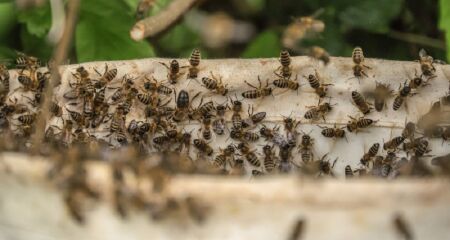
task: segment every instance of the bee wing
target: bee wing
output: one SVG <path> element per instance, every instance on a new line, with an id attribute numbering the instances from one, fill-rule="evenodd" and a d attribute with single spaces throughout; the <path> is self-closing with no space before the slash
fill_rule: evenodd
<path id="1" fill-rule="evenodd" d="M 63 94 L 63 97 L 69 100 L 73 100 L 78 98 L 78 94 L 76 90 L 74 89 L 72 90 L 71 90 Z"/>

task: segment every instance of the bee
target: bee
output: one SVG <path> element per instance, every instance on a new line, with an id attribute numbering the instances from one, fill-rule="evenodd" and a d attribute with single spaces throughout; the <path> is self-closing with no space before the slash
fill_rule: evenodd
<path id="1" fill-rule="evenodd" d="M 396 230 L 403 238 L 407 240 L 411 240 L 413 239 L 413 235 L 410 229 L 410 228 L 404 219 L 400 214 L 396 214 L 393 219 L 393 224 Z"/>
<path id="2" fill-rule="evenodd" d="M 259 75 L 258 77 L 259 87 L 256 87 L 246 81 L 244 82 L 248 85 L 253 88 L 255 88 L 253 90 L 249 90 L 245 91 L 242 93 L 242 97 L 250 99 L 263 98 L 267 96 L 272 95 L 272 88 L 268 87 L 269 85 L 268 79 L 267 79 L 265 87 L 262 87 L 262 83 Z"/>
<path id="3" fill-rule="evenodd" d="M 229 93 L 228 92 L 227 84 L 224 85 L 222 81 L 222 77 L 218 78 L 215 77 L 212 72 L 210 72 L 211 76 L 211 78 L 205 77 L 202 78 L 202 82 L 204 87 L 210 90 L 214 91 L 218 94 L 225 96 Z"/>
<path id="4" fill-rule="evenodd" d="M 208 143 L 201 139 L 194 139 L 193 142 L 194 146 L 199 152 L 204 153 L 208 156 L 211 156 L 213 153 L 213 149 Z"/>
<path id="5" fill-rule="evenodd" d="M 242 118 L 240 114 L 242 110 L 242 102 L 236 99 L 236 100 L 233 101 L 230 97 L 230 101 L 232 102 L 232 108 L 233 112 L 231 120 L 232 120 L 232 122 L 233 128 L 237 129 L 241 129 L 242 127 Z"/>
<path id="6" fill-rule="evenodd" d="M 345 177 L 348 178 L 352 178 L 354 175 L 353 171 L 350 165 L 346 165 L 345 170 Z"/>
<path id="7" fill-rule="evenodd" d="M 210 101 L 204 104 L 203 103 L 203 97 L 202 97 L 199 104 L 198 103 L 198 107 L 194 109 L 190 109 L 189 113 L 188 114 L 189 119 L 194 120 L 198 120 L 201 118 L 206 117 L 210 115 L 212 115 L 212 113 L 215 109 L 215 107 L 213 101 Z"/>
<path id="8" fill-rule="evenodd" d="M 282 42 L 284 47 L 291 48 L 295 48 L 299 41 L 304 38 L 324 31 L 325 25 L 323 21 L 317 19 L 315 18 L 323 12 L 323 8 L 318 11 L 310 16 L 306 16 L 295 18 L 293 22 L 287 26 L 283 33 Z"/>
<path id="9" fill-rule="evenodd" d="M 62 117 L 63 111 L 61 106 L 59 106 L 59 104 L 55 102 L 51 102 L 50 105 L 50 113 L 55 117 Z"/>
<path id="10" fill-rule="evenodd" d="M 281 66 L 275 71 L 274 72 L 276 75 L 283 79 L 287 79 L 291 77 L 292 73 L 292 67 L 290 66 L 291 62 L 291 58 L 289 52 L 286 50 L 282 50 L 280 53 L 280 57 L 279 59 Z M 277 72 L 280 71 L 280 73 Z"/>
<path id="11" fill-rule="evenodd" d="M 410 86 L 405 83 L 407 82 L 405 82 L 403 87 L 400 86 L 398 95 L 397 96 L 394 100 L 393 105 L 393 110 L 396 111 L 405 103 L 405 107 L 407 110 L 407 104 L 405 101 L 408 96 L 412 96 Z"/>
<path id="12" fill-rule="evenodd" d="M 309 119 L 314 121 L 320 119 L 318 118 L 322 118 L 325 122 L 325 115 L 330 112 L 333 108 L 333 107 L 330 103 L 326 103 L 320 104 L 320 100 L 319 99 L 319 104 L 316 106 L 311 106 L 307 107 L 310 108 L 309 110 L 305 112 L 304 117 L 305 119 Z"/>
<path id="13" fill-rule="evenodd" d="M 295 224 L 290 234 L 288 239 L 291 240 L 297 240 L 301 239 L 304 230 L 305 220 L 301 219 L 297 219 L 299 220 L 296 220 Z"/>
<path id="14" fill-rule="evenodd" d="M 256 177 L 264 175 L 265 174 L 261 171 L 253 169 L 251 172 L 252 174 L 252 176 Z"/>
<path id="15" fill-rule="evenodd" d="M 17 52 L 16 65 L 16 67 L 23 70 L 26 69 L 33 71 L 40 67 L 40 62 L 38 58 L 31 56 L 29 56 L 23 53 L 19 52 Z"/>
<path id="16" fill-rule="evenodd" d="M 431 150 L 429 148 L 429 143 L 428 141 L 424 139 L 420 139 L 420 141 L 416 144 L 414 152 L 416 157 L 421 157 L 426 153 L 430 152 Z"/>
<path id="17" fill-rule="evenodd" d="M 172 84 L 176 84 L 177 83 L 180 76 L 184 74 L 180 72 L 180 68 L 186 68 L 187 66 L 180 66 L 178 61 L 174 59 L 174 60 L 171 61 L 169 66 L 166 64 L 162 62 L 159 63 L 161 64 L 167 68 L 168 70 L 167 78 L 168 78 L 170 83 Z"/>
<path id="18" fill-rule="evenodd" d="M 267 173 L 270 173 L 275 169 L 276 165 L 275 158 L 275 154 L 273 150 L 274 146 L 266 145 L 263 147 L 264 161 L 263 159 L 264 168 Z"/>
<path id="19" fill-rule="evenodd" d="M 423 49 L 422 48 L 419 52 L 419 61 L 422 73 L 424 75 L 428 77 L 433 77 L 436 70 L 433 64 L 436 61 L 432 58 L 434 57 L 429 56 L 425 50 Z"/>
<path id="20" fill-rule="evenodd" d="M 181 90 L 177 97 L 177 95 L 176 91 L 174 92 L 175 96 L 176 108 L 174 112 L 172 117 L 175 122 L 180 122 L 186 119 L 186 118 L 188 114 L 189 108 L 193 100 L 198 97 L 201 93 L 197 93 L 191 100 L 188 93 L 188 92 L 184 90 Z"/>
<path id="21" fill-rule="evenodd" d="M 292 167 L 291 165 L 291 161 L 290 161 L 292 153 L 292 147 L 288 144 L 284 144 L 280 146 L 279 155 L 280 162 L 278 167 L 280 172 L 285 173 L 286 173 L 290 172 Z"/>
<path id="22" fill-rule="evenodd" d="M 17 120 L 23 125 L 30 125 L 34 123 L 36 119 L 36 114 L 34 113 L 32 114 L 25 114 L 18 117 Z"/>
<path id="23" fill-rule="evenodd" d="M 246 141 L 250 142 L 254 142 L 258 141 L 260 137 L 259 137 L 258 133 L 253 132 L 249 131 L 245 131 L 244 133 L 243 131 L 243 139 Z"/>
<path id="24" fill-rule="evenodd" d="M 199 66 L 201 58 L 201 54 L 199 49 L 195 48 L 192 52 L 190 56 L 189 61 L 190 64 L 189 69 L 188 78 L 197 78 L 199 70 L 198 66 Z"/>
<path id="25" fill-rule="evenodd" d="M 324 137 L 331 138 L 342 138 L 346 137 L 344 129 L 345 129 L 345 127 L 339 128 L 337 128 L 336 123 L 333 128 L 324 127 L 318 126 L 323 129 L 321 132 L 321 133 Z"/>
<path id="26" fill-rule="evenodd" d="M 118 72 L 116 68 L 112 69 L 108 69 L 108 65 L 106 63 L 105 65 L 105 70 L 103 74 L 97 71 L 99 70 L 94 69 L 96 72 L 100 77 L 101 78 L 96 80 L 98 81 L 94 85 L 96 89 L 104 88 L 103 87 L 110 82 L 117 76 L 117 72 Z"/>
<path id="27" fill-rule="evenodd" d="M 326 175 L 334 176 L 333 169 L 337 161 L 337 157 L 334 161 L 332 165 L 329 161 L 330 160 L 324 160 L 327 156 L 329 154 L 325 154 L 319 161 L 319 176 L 323 174 Z"/>
<path id="28" fill-rule="evenodd" d="M 221 149 L 220 152 L 221 152 L 220 154 L 216 156 L 213 163 L 215 167 L 222 168 L 220 167 L 225 167 L 227 160 L 233 156 L 235 152 L 235 146 L 231 144 L 224 149 Z"/>
<path id="29" fill-rule="evenodd" d="M 251 151 L 249 146 L 247 143 L 243 142 L 241 142 L 238 146 L 237 148 L 239 149 L 241 153 L 250 164 L 256 167 L 260 167 L 261 165 L 260 161 L 258 159 L 257 155 L 255 154 L 255 150 Z"/>
<path id="30" fill-rule="evenodd" d="M 211 116 L 204 116 L 202 122 L 203 125 L 202 130 L 202 137 L 206 140 L 211 140 L 212 136 L 211 127 Z"/>
<path id="31" fill-rule="evenodd" d="M 279 136 L 278 131 L 280 127 L 279 126 L 275 126 L 271 129 L 264 125 L 260 128 L 259 132 L 262 137 L 267 141 L 271 141 L 278 136 Z"/>
<path id="32" fill-rule="evenodd" d="M 266 112 L 262 112 L 254 113 L 254 109 L 252 104 L 251 106 L 248 107 L 248 112 L 249 118 L 242 121 L 242 127 L 246 128 L 252 125 L 255 125 L 259 123 L 264 120 L 266 116 Z"/>
<path id="33" fill-rule="evenodd" d="M 354 103 L 363 114 L 367 114 L 370 113 L 371 109 L 372 109 L 369 105 L 369 104 L 360 93 L 356 91 L 352 91 L 351 96 Z"/>
<path id="34" fill-rule="evenodd" d="M 418 74 L 417 76 L 417 70 L 415 70 L 415 74 L 414 78 L 410 79 L 408 84 L 411 88 L 412 89 L 416 89 L 422 86 L 423 87 L 429 85 L 428 80 L 426 83 L 423 79 L 423 74 L 419 76 Z M 428 78 L 429 81 L 432 78 L 437 77 L 436 76 Z"/>
<path id="35" fill-rule="evenodd" d="M 76 72 L 71 74 L 77 79 L 77 83 L 73 83 L 69 80 L 69 85 L 72 90 L 65 93 L 64 93 L 63 97 L 69 100 L 78 99 L 76 98 L 83 97 L 88 97 L 94 94 L 95 90 L 95 86 L 94 85 L 89 77 L 89 74 L 87 70 L 82 66 L 81 66 L 76 69 Z"/>
<path id="36" fill-rule="evenodd" d="M 416 131 L 416 127 L 415 123 L 411 122 L 409 122 L 405 124 L 405 127 L 402 132 L 401 136 L 405 137 L 403 138 L 413 139 Z"/>
<path id="37" fill-rule="evenodd" d="M 142 103 L 146 105 L 153 105 L 154 102 L 158 101 L 158 97 L 153 94 L 147 93 L 138 93 L 137 95 L 137 99 Z"/>
<path id="38" fill-rule="evenodd" d="M 311 57 L 320 61 L 322 61 L 326 66 L 330 61 L 330 56 L 328 52 L 324 49 L 320 47 L 316 46 L 312 46 L 309 52 L 310 57 Z"/>
<path id="39" fill-rule="evenodd" d="M 168 96 L 172 94 L 173 90 L 172 88 L 168 87 L 163 84 L 159 83 L 153 76 L 151 80 L 147 78 L 147 75 L 145 78 L 146 80 L 144 84 L 144 88 L 148 91 L 149 91 L 153 93 L 158 92 L 156 93 L 162 94 Z"/>
<path id="40" fill-rule="evenodd" d="M 358 78 L 364 76 L 368 77 L 369 76 L 365 73 L 364 68 L 370 69 L 370 67 L 366 65 L 364 65 L 364 56 L 363 51 L 361 47 L 355 47 L 352 53 L 352 59 L 354 63 L 354 65 L 352 68 L 354 75 L 354 76 Z"/>
<path id="41" fill-rule="evenodd" d="M 366 128 L 377 122 L 377 120 L 374 120 L 366 118 L 360 117 L 357 119 L 353 117 L 349 116 L 350 120 L 347 124 L 347 130 L 350 132 L 354 132 L 352 131 L 358 132 L 358 129 L 365 128 Z"/>
<path id="42" fill-rule="evenodd" d="M 66 110 L 69 114 L 73 121 L 77 123 L 77 124 L 81 126 L 85 126 L 86 120 L 82 113 L 76 112 L 77 111 L 73 111 L 69 110 L 66 106 Z"/>
<path id="43" fill-rule="evenodd" d="M 375 109 L 379 112 L 381 112 L 386 105 L 386 99 L 391 96 L 393 91 L 391 90 L 389 85 L 377 82 L 376 81 L 376 86 L 374 91 L 373 93 L 374 99 L 374 103 Z"/>
<path id="44" fill-rule="evenodd" d="M 311 87 L 312 88 L 313 88 L 316 94 L 321 98 L 322 98 L 326 96 L 328 90 L 327 86 L 330 86 L 334 84 L 324 84 L 320 82 L 320 79 L 317 70 L 315 70 L 315 75 L 311 74 L 306 77 L 307 76 L 304 76 L 308 81 Z"/>
<path id="45" fill-rule="evenodd" d="M 4 102 L 4 99 L 9 92 L 10 90 L 10 82 L 9 84 L 10 75 L 8 70 L 6 66 L 2 64 L 0 64 L 0 100 L 1 98 Z"/>
<path id="46" fill-rule="evenodd" d="M 298 94 L 298 90 L 300 86 L 300 85 L 297 81 L 297 77 L 299 76 L 296 76 L 295 80 L 291 80 L 287 78 L 280 78 L 273 81 L 273 85 L 279 88 L 287 88 L 291 90 L 297 91 L 297 95 Z"/>
<path id="47" fill-rule="evenodd" d="M 216 107 L 216 118 L 212 123 L 212 127 L 215 134 L 219 135 L 223 135 L 225 131 L 226 125 L 225 125 L 226 123 L 224 117 L 227 107 L 228 109 L 228 104 L 221 104 Z"/>
<path id="48" fill-rule="evenodd" d="M 378 143 L 374 143 L 369 149 L 369 151 L 363 155 L 364 156 L 360 159 L 360 163 L 364 166 L 368 167 L 369 163 L 377 154 L 379 150 L 380 144 Z"/>
<path id="49" fill-rule="evenodd" d="M 23 89 L 23 91 L 30 91 L 34 89 L 34 82 L 32 78 L 26 75 L 20 74 L 19 74 L 18 78 L 18 82 L 23 86 L 17 89 Z"/>
<path id="50" fill-rule="evenodd" d="M 139 20 L 144 19 L 147 14 L 154 6 L 156 2 L 156 0 L 140 0 L 137 6 L 136 13 L 136 20 Z"/>
<path id="51" fill-rule="evenodd" d="M 314 139 L 310 137 L 310 135 L 304 133 L 302 137 L 301 143 L 298 145 L 300 155 L 303 162 L 306 163 L 310 162 L 312 160 L 313 156 L 312 148 L 314 144 Z"/>
<path id="52" fill-rule="evenodd" d="M 387 142 L 383 144 L 383 149 L 386 150 L 394 150 L 394 151 L 404 142 L 405 138 L 406 137 L 400 136 L 393 138 Z"/>

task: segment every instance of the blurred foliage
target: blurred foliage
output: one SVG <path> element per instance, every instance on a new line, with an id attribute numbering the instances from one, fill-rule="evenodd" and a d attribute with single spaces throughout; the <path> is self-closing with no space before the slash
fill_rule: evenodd
<path id="1" fill-rule="evenodd" d="M 299 42 L 299 47 L 305 49 L 309 46 L 316 45 L 323 47 L 333 55 L 342 56 L 350 56 L 353 47 L 357 45 L 362 47 L 368 57 L 407 60 L 417 59 L 420 48 L 424 48 L 436 58 L 445 59 L 445 37 L 450 40 L 450 0 L 425 0 L 302 0 L 246 0 L 212 1 L 203 0 L 196 10 L 207 15 L 222 12 L 237 20 L 250 24 L 255 30 L 255 34 L 246 42 L 232 42 L 220 48 L 210 48 L 205 44 L 204 37 L 199 31 L 208 31 L 208 29 L 198 30 L 182 19 L 165 32 L 154 38 L 139 42 L 135 42 L 129 38 L 129 31 L 135 22 L 135 13 L 139 0 L 81 0 L 80 12 L 70 56 L 70 62 L 143 58 L 157 55 L 163 57 L 187 57 L 195 46 L 202 49 L 202 55 L 216 58 L 235 57 L 277 57 L 282 46 L 281 39 L 284 28 L 291 23 L 293 17 L 308 16 L 323 8 L 323 13 L 316 17 L 326 24 L 325 32 Z M 16 9 L 12 1 L 0 0 L 0 59 L 12 59 L 16 50 L 47 59 L 51 56 L 53 48 L 46 40 L 51 24 L 51 11 L 48 3 L 38 8 L 23 10 Z M 156 14 L 167 6 L 172 0 L 157 0 L 155 7 L 150 11 L 149 15 Z M 419 42 L 415 36 L 425 37 L 425 41 Z M 432 40 L 438 44 L 429 44 L 426 39 Z"/>

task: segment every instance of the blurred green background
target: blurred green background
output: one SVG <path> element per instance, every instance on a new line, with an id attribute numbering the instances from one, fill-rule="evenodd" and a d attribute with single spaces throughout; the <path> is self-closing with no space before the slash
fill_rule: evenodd
<path id="1" fill-rule="evenodd" d="M 277 57 L 282 46 L 281 41 L 283 32 L 287 25 L 291 23 L 293 17 L 308 16 L 322 8 L 323 12 L 316 18 L 325 23 L 325 31 L 298 42 L 299 48 L 315 45 L 322 46 L 333 56 L 350 56 L 353 47 L 357 45 L 363 47 L 366 57 L 406 60 L 418 59 L 419 48 L 425 48 L 430 55 L 443 60 L 449 59 L 445 49 L 450 46 L 444 39 L 450 40 L 450 0 L 327 0 L 233 0 L 223 1 L 203 0 L 182 19 L 162 34 L 142 42 L 135 42 L 129 38 L 129 31 L 135 22 L 135 11 L 139 0 L 81 0 L 79 17 L 69 58 L 71 63 L 99 60 L 111 60 L 153 57 L 187 57 L 194 47 L 200 47 L 203 57 L 216 58 L 245 57 Z M 15 50 L 40 57 L 45 60 L 50 58 L 53 46 L 47 42 L 47 35 L 52 23 L 50 3 L 46 3 L 41 7 L 18 11 L 14 1 L 0 0 L 0 59 L 10 59 L 15 57 Z M 241 27 L 241 32 L 235 32 L 231 39 L 220 41 L 220 23 L 217 19 L 224 19 Z M 155 14 L 169 4 L 171 0 L 157 0 L 156 5 L 148 15 Z M 209 31 L 215 31 L 214 35 L 217 39 L 209 39 Z M 211 19 L 215 19 L 216 25 L 206 25 Z"/>

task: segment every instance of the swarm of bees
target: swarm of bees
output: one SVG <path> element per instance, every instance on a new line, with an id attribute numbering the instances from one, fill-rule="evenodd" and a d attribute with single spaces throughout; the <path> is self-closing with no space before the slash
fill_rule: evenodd
<path id="1" fill-rule="evenodd" d="M 271 112 L 259 111 L 256 102 L 268 99 L 276 101 L 277 90 L 284 94 L 288 91 L 298 93 L 302 85 L 297 77 L 298 69 L 287 50 L 281 50 L 278 65 L 273 70 L 273 78 L 262 79 L 257 75 L 258 86 L 246 81 L 249 87 L 238 94 L 222 77 L 212 71 L 206 72 L 201 64 L 201 54 L 199 49 L 194 49 L 185 64 L 180 59 L 160 63 L 163 67 L 165 79 L 157 79 L 154 75 L 132 76 L 107 63 L 103 70 L 93 69 L 80 65 L 72 69 L 67 85 L 59 99 L 51 99 L 50 113 L 41 150 L 42 155 L 54 156 L 54 166 L 48 175 L 66 183 L 65 200 L 70 213 L 76 221 L 84 223 L 83 202 L 100 198 L 86 181 L 84 159 L 105 159 L 105 152 L 126 149 L 130 154 L 124 161 L 111 163 L 115 187 L 114 194 L 117 213 L 124 218 L 131 209 L 152 209 L 152 216 L 159 217 L 161 213 L 182 206 L 192 207 L 192 201 L 185 202 L 169 199 L 162 205 L 154 206 L 149 197 L 138 191 L 128 191 L 123 172 L 130 172 L 141 178 L 147 178 L 161 183 L 155 191 L 162 191 L 164 179 L 174 172 L 200 172 L 255 176 L 300 172 L 312 175 L 333 177 L 338 170 L 333 169 L 340 160 L 316 152 L 318 147 L 312 134 L 303 132 L 303 123 L 316 124 L 319 136 L 332 141 L 348 141 L 347 136 L 361 132 L 370 132 L 379 120 L 369 117 L 374 107 L 378 112 L 383 111 L 388 99 L 394 95 L 389 85 L 377 82 L 374 90 L 368 94 L 352 90 L 350 100 L 361 115 L 349 115 L 348 123 L 328 125 L 325 118 L 339 108 L 339 102 L 332 101 L 328 93 L 334 84 L 325 82 L 317 69 L 304 76 L 305 89 L 318 99 L 318 105 L 309 107 L 303 114 L 304 121 L 291 116 L 284 116 L 281 125 L 274 125 L 266 120 Z M 432 152 L 428 138 L 440 138 L 447 142 L 450 138 L 450 127 L 441 126 L 436 120 L 445 101 L 436 103 L 417 125 L 412 122 L 405 123 L 405 127 L 401 135 L 375 143 L 363 153 L 358 166 L 346 165 L 341 172 L 348 177 L 363 176 L 394 177 L 404 173 L 429 172 L 421 161 Z M 10 90 L 10 73 L 5 66 L 0 65 L 0 130 L 3 137 L 17 136 L 19 143 L 7 150 L 26 151 L 36 130 L 35 123 L 42 114 L 40 109 L 43 97 L 43 90 L 50 76 L 35 57 L 19 54 L 16 61 L 18 88 Z M 418 88 L 431 84 L 430 79 L 435 78 L 435 60 L 421 52 L 420 67 L 422 73 L 407 81 L 400 87 L 393 101 L 393 110 L 398 111 L 407 102 L 407 98 L 414 96 Z M 354 75 L 358 77 L 367 76 L 365 70 L 370 69 L 365 63 L 362 48 L 356 47 L 352 54 Z M 158 156 L 164 159 L 160 164 L 150 165 L 143 160 L 150 156 Z M 194 91 L 180 86 L 182 82 L 188 83 L 192 80 L 199 87 Z M 217 146 L 214 141 L 219 138 L 226 139 L 226 146 Z M 55 177 L 59 172 L 71 172 L 70 176 Z M 195 123 L 201 127 L 193 128 L 186 127 Z M 201 219 L 198 215 L 195 211 L 192 218 Z M 402 151 L 410 158 L 400 157 Z M 139 120 L 133 116 L 143 116 Z M 329 58 L 322 59 L 328 63 Z"/>

